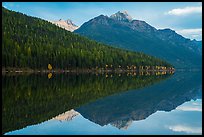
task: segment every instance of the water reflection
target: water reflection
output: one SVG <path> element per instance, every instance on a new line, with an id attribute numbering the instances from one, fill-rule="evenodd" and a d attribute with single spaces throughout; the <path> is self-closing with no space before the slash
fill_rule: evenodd
<path id="1" fill-rule="evenodd" d="M 53 74 L 47 76 L 46 74 L 14 75 L 3 75 L 2 80 L 2 90 L 3 102 L 2 121 L 3 125 L 2 129 L 3 133 L 25 127 L 29 125 L 38 124 L 66 111 L 80 106 L 104 97 L 114 94 L 126 91 L 132 89 L 138 89 L 152 84 L 167 78 L 171 74 L 163 75 L 152 75 L 148 76 L 142 75 L 130 76 L 132 75 L 127 76 L 126 73 L 121 74 L 119 77 L 118 74 L 100 74 L 97 76 L 94 74 L 77 74 L 73 73 L 63 74 L 57 74 L 53 73 Z M 112 75 L 112 77 L 107 78 L 106 75 Z"/>
<path id="2" fill-rule="evenodd" d="M 53 118 L 53 120 L 59 120 L 60 122 L 63 121 L 68 121 L 72 120 L 75 116 L 79 115 L 81 113 L 79 113 L 73 109 L 72 109 L 68 111 L 66 111 L 66 112 L 59 115 Z"/>
<path id="3" fill-rule="evenodd" d="M 49 73 L 48 75 L 48 79 L 52 78 L 52 73 Z"/>
<path id="4" fill-rule="evenodd" d="M 129 125 L 131 125 L 132 121 L 142 120 L 146 118 L 157 111 L 161 110 L 164 111 L 170 111 L 187 101 L 189 101 L 192 99 L 196 99 L 201 93 L 201 77 L 200 73 L 184 73 L 180 72 L 175 74 L 171 79 L 168 79 L 158 84 L 142 89 L 137 90 L 133 90 L 128 92 L 107 97 L 85 105 L 76 109 L 77 113 L 78 112 L 86 118 L 102 126 L 110 124 L 120 129 L 127 129 Z M 185 109 L 190 109 L 188 108 L 182 108 Z"/>
<path id="5" fill-rule="evenodd" d="M 50 79 L 43 75 L 30 75 L 29 77 L 21 76 L 3 77 L 3 81 L 2 86 L 4 83 L 3 94 L 5 98 L 3 101 L 3 131 L 6 132 L 11 131 L 42 122 L 41 124 L 29 127 L 9 133 L 14 134 L 22 133 L 38 134 L 31 131 L 34 130 L 39 132 L 39 134 L 120 134 L 149 134 L 144 129 L 152 124 L 152 120 L 154 124 L 161 122 L 166 125 L 163 128 L 155 125 L 158 129 L 156 134 L 162 133 L 167 134 L 171 132 L 175 132 L 183 134 L 188 131 L 190 132 L 190 127 L 196 129 L 198 134 L 200 134 L 201 122 L 197 122 L 197 127 L 187 119 L 188 119 L 196 114 L 185 114 L 186 119 L 178 118 L 177 120 L 174 116 L 174 124 L 172 121 L 168 121 L 168 116 L 163 117 L 163 122 L 162 120 L 163 111 L 168 111 L 171 118 L 174 113 L 180 111 L 183 113 L 195 111 L 200 113 L 202 110 L 198 102 L 191 104 L 179 106 L 185 102 L 194 99 L 201 98 L 201 75 L 199 71 L 198 73 L 176 73 L 171 77 L 168 75 L 136 75 L 116 74 L 110 74 L 106 77 L 107 74 L 101 75 L 90 74 L 76 75 L 72 74 L 66 75 L 55 75 Z M 153 133 L 154 126 L 149 128 L 148 130 L 150 134 Z M 15 101 L 9 100 L 9 94 L 11 99 L 16 98 L 17 104 Z M 16 85 L 13 92 L 13 87 L 9 87 L 10 84 Z M 182 120 L 189 122 L 188 124 L 182 123 Z M 199 120 L 200 116 L 194 117 Z M 55 123 L 59 120 L 61 124 Z M 43 126 L 44 132 L 40 130 Z M 147 125 L 145 127 L 141 125 Z"/>
<path id="6" fill-rule="evenodd" d="M 150 116 L 146 120 L 132 121 L 131 125 L 126 129 L 122 129 L 120 130 L 110 124 L 103 126 L 101 126 L 84 118 L 83 116 L 76 111 L 72 109 L 72 110 L 66 112 L 52 119 L 37 125 L 33 125 L 22 129 L 6 133 L 6 134 L 11 135 L 17 135 L 26 134 L 30 135 L 35 134 L 45 135 L 47 134 L 60 135 L 58 134 L 64 135 L 68 134 L 75 135 L 86 134 L 90 135 L 97 134 L 103 135 L 112 134 L 116 135 L 117 134 L 136 134 L 145 135 L 154 134 L 159 135 L 157 134 L 168 135 L 175 134 L 179 135 L 188 134 L 202 134 L 202 112 L 198 111 L 185 111 L 177 109 L 173 110 L 169 112 L 162 111 L 158 111 Z M 200 104 L 200 109 L 202 104 L 202 99 L 192 100 L 181 105 L 178 107 L 189 106 L 193 107 L 193 104 Z M 60 117 L 63 116 L 64 118 Z"/>

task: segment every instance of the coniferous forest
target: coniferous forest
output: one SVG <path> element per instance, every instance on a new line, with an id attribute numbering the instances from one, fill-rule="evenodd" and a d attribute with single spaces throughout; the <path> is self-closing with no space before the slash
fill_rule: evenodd
<path id="1" fill-rule="evenodd" d="M 47 69 L 47 64 L 52 64 L 53 69 L 65 69 L 88 68 L 103 68 L 108 66 L 114 68 L 118 67 L 125 68 L 132 65 L 139 66 L 159 66 L 172 67 L 172 65 L 160 59 L 150 56 L 144 54 L 139 52 L 133 52 L 122 49 L 116 48 L 91 40 L 87 38 L 71 32 L 65 30 L 54 25 L 47 21 L 43 20 L 39 18 L 28 16 L 24 14 L 8 10 L 2 7 L 2 68 L 20 68 L 43 69 Z"/>

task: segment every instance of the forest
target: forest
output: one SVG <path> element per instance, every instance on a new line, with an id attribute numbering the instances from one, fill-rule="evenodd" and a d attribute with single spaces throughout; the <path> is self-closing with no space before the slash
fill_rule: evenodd
<path id="1" fill-rule="evenodd" d="M 28 16 L 22 13 L 11 11 L 6 9 L 2 6 L 2 68 L 19 68 L 42 69 L 47 69 L 48 64 L 52 65 L 53 69 L 66 69 L 89 68 L 116 68 L 120 67 L 123 68 L 127 68 L 127 66 L 157 66 L 172 67 L 172 65 L 165 61 L 145 54 L 140 52 L 134 52 L 122 49 L 112 47 L 108 45 L 103 44 L 79 35 L 58 27 L 45 20 L 35 17 Z"/>

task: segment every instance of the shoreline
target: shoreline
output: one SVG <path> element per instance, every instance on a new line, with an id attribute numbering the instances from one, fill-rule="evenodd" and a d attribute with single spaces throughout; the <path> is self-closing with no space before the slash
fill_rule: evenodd
<path id="1" fill-rule="evenodd" d="M 65 73 L 74 72 L 72 73 L 79 72 L 83 72 L 81 73 L 86 72 L 157 72 L 162 71 L 160 72 L 165 71 L 175 71 L 175 69 L 70 69 L 66 70 L 58 69 L 49 70 L 35 69 L 36 70 L 32 69 L 21 69 L 17 68 L 19 69 L 2 69 L 2 73 L 27 73 L 25 72 L 30 73 Z"/>
<path id="2" fill-rule="evenodd" d="M 57 74 L 74 75 L 89 74 L 98 76 L 99 75 L 105 75 L 106 77 L 106 78 L 110 76 L 111 77 L 113 77 L 113 75 L 117 75 L 119 76 L 123 75 L 132 76 L 140 75 L 141 76 L 160 75 L 164 75 L 169 74 L 171 75 L 175 73 L 175 71 L 169 70 L 63 70 L 59 71 L 53 70 L 41 70 L 43 71 L 38 70 L 32 71 L 14 71 L 10 72 L 2 71 L 2 75 L 4 76 L 8 75 L 12 76 L 23 75 L 29 75 L 33 74 L 38 75 L 38 74 L 43 75 L 47 74 L 49 79 L 51 78 L 53 74 Z"/>
<path id="3" fill-rule="evenodd" d="M 11 74 L 45 74 L 54 73 L 58 74 L 65 73 L 69 73 L 84 74 L 89 73 L 96 74 L 113 73 L 119 74 L 126 73 L 148 73 L 146 74 L 151 73 L 168 73 L 172 74 L 176 72 L 192 72 L 201 71 L 201 69 L 193 68 L 195 69 L 188 68 L 190 69 L 180 69 L 182 68 L 174 69 L 163 69 L 165 70 L 159 69 L 117 69 L 119 68 L 115 69 L 74 69 L 64 70 L 60 69 L 50 70 L 35 69 L 21 68 L 10 68 L 8 69 L 2 68 L 2 75 Z"/>
<path id="4" fill-rule="evenodd" d="M 201 69 L 195 68 L 180 68 L 174 69 L 176 68 L 159 69 L 139 69 L 141 68 L 133 69 L 129 69 L 117 68 L 113 69 L 107 68 L 106 69 L 102 68 L 98 68 L 78 69 L 65 69 L 67 70 L 59 69 L 54 69 L 50 70 L 46 69 L 39 69 L 21 68 L 2 68 L 2 74 L 23 74 L 40 73 L 133 73 L 137 72 L 141 73 L 143 72 L 152 73 L 159 72 L 174 73 L 175 71 L 179 72 L 183 72 L 185 71 L 189 72 L 196 71 L 201 71 Z"/>

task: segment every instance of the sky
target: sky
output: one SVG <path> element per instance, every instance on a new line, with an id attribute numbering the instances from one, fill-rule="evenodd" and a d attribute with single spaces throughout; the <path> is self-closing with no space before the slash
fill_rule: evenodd
<path id="1" fill-rule="evenodd" d="M 134 19 L 146 21 L 149 24 L 158 29 L 169 28 L 175 30 L 179 34 L 187 38 L 199 40 L 202 40 L 202 2 L 3 2 L 2 5 L 6 8 L 11 10 L 16 11 L 32 16 L 41 18 L 47 20 L 57 20 L 61 19 L 65 20 L 70 19 L 78 26 L 80 26 L 91 19 L 100 15 L 105 15 L 109 16 L 119 11 L 127 11 L 130 16 Z"/>

